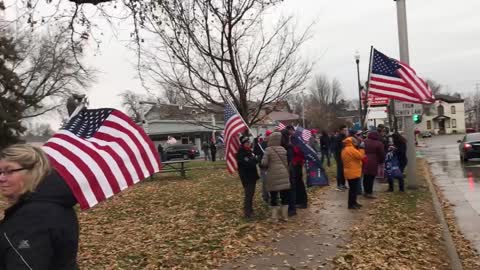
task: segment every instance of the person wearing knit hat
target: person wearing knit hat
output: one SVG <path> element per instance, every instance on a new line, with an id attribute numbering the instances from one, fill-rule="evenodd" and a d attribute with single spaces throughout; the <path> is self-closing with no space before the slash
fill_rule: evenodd
<path id="1" fill-rule="evenodd" d="M 256 183 L 259 178 L 257 170 L 257 166 L 258 160 L 252 149 L 249 137 L 244 135 L 240 139 L 241 144 L 238 151 L 236 156 L 237 160 L 238 167 L 238 171 L 244 190 L 244 216 L 247 218 L 251 218 L 253 215 L 253 199 L 255 191 Z"/>

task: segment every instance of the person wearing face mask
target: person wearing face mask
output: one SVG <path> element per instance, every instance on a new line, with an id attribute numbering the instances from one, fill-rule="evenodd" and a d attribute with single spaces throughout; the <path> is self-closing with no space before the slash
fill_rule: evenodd
<path id="1" fill-rule="evenodd" d="M 52 168 L 44 152 L 39 148 L 24 144 L 16 144 L 3 149 L 0 153 L 0 195 L 8 201 L 9 206 L 5 211 L 4 218 L 0 223 L 0 270 L 12 270 L 33 269 L 37 270 L 78 269 L 77 262 L 79 227 L 76 213 L 73 207 L 77 202 L 65 181 Z"/>

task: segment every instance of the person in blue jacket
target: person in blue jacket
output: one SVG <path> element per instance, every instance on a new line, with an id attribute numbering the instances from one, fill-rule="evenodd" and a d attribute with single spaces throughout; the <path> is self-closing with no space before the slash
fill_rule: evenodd
<path id="1" fill-rule="evenodd" d="M 385 158 L 385 174 L 388 179 L 388 181 L 389 187 L 388 192 L 393 192 L 394 190 L 394 179 L 398 179 L 399 183 L 399 190 L 404 193 L 404 180 L 403 173 L 401 169 L 399 160 L 398 155 L 398 149 L 396 149 L 393 145 L 389 145 L 388 151 Z"/>

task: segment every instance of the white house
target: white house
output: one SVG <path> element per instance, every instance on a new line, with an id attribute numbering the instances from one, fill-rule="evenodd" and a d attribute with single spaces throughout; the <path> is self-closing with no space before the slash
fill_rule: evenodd
<path id="1" fill-rule="evenodd" d="M 422 116 L 422 122 L 415 126 L 421 131 L 429 131 L 435 134 L 446 134 L 465 133 L 466 128 L 465 125 L 465 111 L 464 100 L 458 97 L 437 94 L 435 97 L 435 103 L 429 106 L 424 106 L 424 112 Z"/>

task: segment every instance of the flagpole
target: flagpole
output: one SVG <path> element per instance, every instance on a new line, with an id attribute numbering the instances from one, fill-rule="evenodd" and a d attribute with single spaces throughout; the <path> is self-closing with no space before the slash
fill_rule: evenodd
<path id="1" fill-rule="evenodd" d="M 373 62 L 373 51 L 374 47 L 372 46 L 371 45 L 369 61 L 369 66 L 367 79 L 367 83 L 365 93 L 365 103 L 364 101 L 365 110 L 364 123 L 366 126 L 368 122 L 367 121 L 368 108 L 370 107 L 368 101 L 368 97 L 370 85 L 370 81 L 372 68 Z M 367 127 L 368 129 L 368 126 Z"/>
<path id="2" fill-rule="evenodd" d="M 404 130 L 406 134 L 407 142 L 407 157 L 409 161 L 407 168 L 407 187 L 410 189 L 417 189 L 416 172 L 416 150 L 414 129 L 414 125 L 412 117 L 404 117 L 405 126 Z M 396 0 L 397 12 L 397 18 L 398 28 L 399 42 L 400 60 L 410 66 L 409 59 L 408 36 L 407 27 L 406 4 L 406 0 Z"/>

